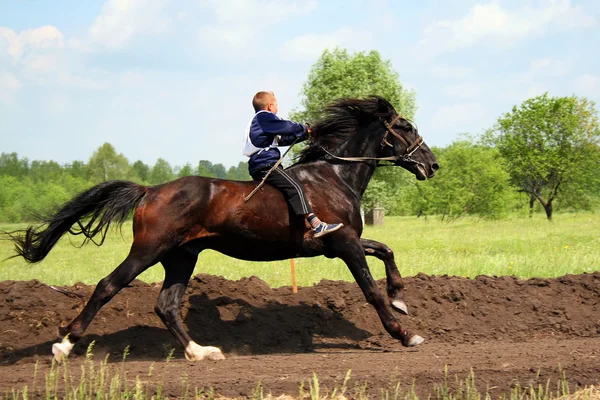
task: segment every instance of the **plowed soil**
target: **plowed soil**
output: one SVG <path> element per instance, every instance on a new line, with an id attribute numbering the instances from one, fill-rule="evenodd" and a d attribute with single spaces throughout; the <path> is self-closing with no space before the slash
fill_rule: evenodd
<path id="1" fill-rule="evenodd" d="M 418 394 L 429 394 L 443 381 L 445 367 L 453 383 L 455 376 L 464 380 L 472 369 L 479 388 L 495 394 L 505 393 L 517 384 L 525 387 L 557 381 L 563 371 L 571 385 L 597 385 L 600 381 L 600 272 L 549 279 L 520 280 L 513 277 L 478 277 L 474 279 L 420 275 L 405 279 L 409 316 L 397 315 L 401 325 L 427 339 L 421 346 L 406 349 L 384 331 L 376 313 L 355 283 L 325 280 L 311 287 L 302 287 L 295 295 L 289 287 L 273 289 L 256 277 L 235 281 L 207 275 L 197 275 L 191 281 L 181 306 L 181 315 L 196 343 L 221 347 L 227 359 L 223 361 L 187 362 L 181 349 L 152 310 L 161 285 L 134 281 L 102 309 L 70 356 L 70 366 L 84 362 L 86 347 L 95 340 L 94 355 L 99 361 L 108 354 L 110 362 L 120 366 L 124 349 L 129 345 L 129 355 L 126 361 L 128 376 L 147 375 L 153 362 L 153 379 L 161 380 L 165 394 L 174 397 L 181 395 L 183 376 L 194 387 L 213 388 L 216 393 L 230 397 L 251 397 L 258 383 L 262 384 L 264 393 L 298 395 L 299 385 L 317 373 L 322 393 L 341 384 L 347 372 L 351 370 L 350 388 L 364 390 L 375 397 L 398 381 L 405 391 L 414 383 Z M 57 289 L 36 281 L 0 281 L 0 392 L 31 384 L 34 363 L 38 360 L 39 376 L 49 369 L 51 358 L 51 344 L 57 340 L 57 327 L 76 317 L 95 287 L 82 284 Z M 173 361 L 165 361 L 174 347 Z M 385 282 L 379 281 L 380 288 L 384 294 Z"/>

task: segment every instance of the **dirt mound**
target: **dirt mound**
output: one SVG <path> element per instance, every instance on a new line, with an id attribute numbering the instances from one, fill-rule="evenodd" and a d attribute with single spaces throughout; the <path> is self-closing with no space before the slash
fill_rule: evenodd
<path id="1" fill-rule="evenodd" d="M 274 355 L 308 353 L 393 352 L 403 348 L 384 331 L 377 315 L 355 283 L 325 280 L 311 287 L 302 287 L 295 295 L 289 286 L 273 289 L 257 277 L 233 281 L 210 275 L 197 275 L 191 281 L 181 306 L 181 315 L 193 339 L 203 345 L 220 346 L 228 357 L 255 355 Z M 600 273 L 569 275 L 555 279 L 517 279 L 513 277 L 494 277 L 480 276 L 474 279 L 442 276 L 434 277 L 422 274 L 405 279 L 406 288 L 405 299 L 409 307 L 410 316 L 397 315 L 401 325 L 426 338 L 425 346 L 439 347 L 476 346 L 484 342 L 515 345 L 550 340 L 564 341 L 600 337 Z M 68 287 L 53 288 L 37 281 L 18 282 L 0 281 L 0 365 L 28 364 L 39 357 L 48 358 L 51 344 L 57 339 L 57 326 L 68 322 L 78 314 L 93 291 L 93 286 L 78 284 Z M 82 355 L 91 341 L 95 341 L 95 355 L 109 354 L 119 360 L 126 346 L 130 347 L 129 359 L 135 361 L 164 360 L 173 347 L 177 358 L 183 357 L 183 352 L 152 310 L 161 285 L 134 281 L 100 311 L 73 354 Z M 378 282 L 383 293 L 386 285 L 383 280 Z"/>
<path id="2" fill-rule="evenodd" d="M 197 275 L 191 281 L 181 308 L 182 317 L 192 336 L 199 344 L 221 346 L 226 353 L 255 354 L 306 352 L 321 348 L 396 348 L 399 344 L 384 331 L 377 315 L 355 283 L 325 280 L 311 287 L 302 287 L 296 295 L 287 287 L 272 289 L 263 281 L 256 277 L 233 281 L 210 275 Z M 483 276 L 472 279 L 453 277 L 433 277 L 422 274 L 406 279 L 406 300 L 410 310 L 410 317 L 398 316 L 403 325 L 425 337 L 428 341 L 454 344 L 485 340 L 520 341 L 546 337 L 600 337 L 600 273 L 566 276 L 556 279 L 538 279 L 520 280 L 513 277 L 494 278 Z M 0 282 L 0 322 L 3 332 L 0 349 L 4 363 L 48 352 L 47 342 L 57 339 L 57 326 L 68 322 L 77 315 L 93 291 L 93 286 L 78 284 L 71 287 L 53 288 L 37 281 L 17 282 Z M 96 341 L 96 348 L 121 354 L 125 346 L 129 345 L 132 357 L 163 359 L 171 346 L 181 350 L 152 310 L 161 285 L 136 281 L 126 288 L 101 310 L 76 351 L 83 352 L 92 339 Z M 385 283 L 379 281 L 382 292 Z"/>

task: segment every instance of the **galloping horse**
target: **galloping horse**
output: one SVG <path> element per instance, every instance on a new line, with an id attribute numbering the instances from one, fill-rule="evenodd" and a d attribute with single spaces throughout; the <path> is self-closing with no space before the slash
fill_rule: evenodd
<path id="1" fill-rule="evenodd" d="M 339 257 L 346 263 L 369 303 L 375 308 L 387 332 L 406 346 L 418 346 L 424 339 L 402 328 L 389 309 L 370 272 L 365 255 L 375 256 L 383 261 L 386 269 L 388 298 L 394 310 L 408 314 L 402 293 L 403 284 L 391 250 L 385 244 L 361 238 L 363 226 L 360 214 L 360 200 L 377 166 L 385 160 L 409 170 L 420 180 L 432 177 L 438 167 L 436 159 L 413 125 L 397 113 L 389 102 L 377 96 L 364 99 L 342 99 L 327 107 L 321 120 L 315 124 L 311 143 L 300 154 L 299 160 L 286 170 L 302 183 L 315 213 L 325 220 L 343 222 L 345 227 L 327 237 L 315 239 L 303 217 L 291 214 L 281 192 L 266 184 L 246 203 L 245 198 L 257 186 L 256 182 L 223 180 L 197 176 L 184 177 L 164 184 L 149 187 L 126 181 L 109 181 L 96 185 L 66 203 L 40 226 L 8 233 L 15 244 L 17 254 L 32 264 L 43 260 L 64 233 L 83 234 L 87 242 L 99 234 L 103 242 L 110 224 L 121 225 L 133 211 L 133 242 L 128 256 L 111 274 L 99 281 L 91 297 L 79 315 L 68 326 L 58 328 L 62 342 L 53 344 L 52 351 L 58 361 L 68 356 L 74 345 L 82 336 L 101 307 L 146 269 L 160 262 L 165 269 L 165 279 L 155 307 L 156 313 L 183 347 L 187 360 L 224 359 L 220 348 L 199 345 L 190 338 L 178 316 L 178 308 L 200 253 L 209 248 L 242 260 L 265 261 L 324 255 L 330 258 Z"/>

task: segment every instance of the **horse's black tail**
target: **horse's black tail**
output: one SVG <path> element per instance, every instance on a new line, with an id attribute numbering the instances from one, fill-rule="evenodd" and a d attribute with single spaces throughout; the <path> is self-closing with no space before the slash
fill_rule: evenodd
<path id="1" fill-rule="evenodd" d="M 8 232 L 11 240 L 15 243 L 16 257 L 21 256 L 29 263 L 35 263 L 44 259 L 63 234 L 67 232 L 77 235 L 81 234 L 85 236 L 84 243 L 92 241 L 97 234 L 101 233 L 101 239 L 99 243 L 93 242 L 99 246 L 103 243 L 110 224 L 116 222 L 120 227 L 145 194 L 147 187 L 128 181 L 108 181 L 97 185 L 81 193 L 66 203 L 53 215 L 43 219 L 43 223 L 37 227 L 31 226 L 24 230 Z"/>

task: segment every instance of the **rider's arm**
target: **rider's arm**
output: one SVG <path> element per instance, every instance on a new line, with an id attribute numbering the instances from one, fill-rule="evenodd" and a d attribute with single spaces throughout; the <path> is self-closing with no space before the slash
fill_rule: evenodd
<path id="1" fill-rule="evenodd" d="M 305 125 L 290 121 L 284 120 L 271 113 L 264 112 L 257 115 L 257 119 L 263 132 L 280 136 L 279 145 L 282 146 L 286 146 L 292 144 L 298 137 L 300 141 L 306 139 L 307 129 Z"/>

